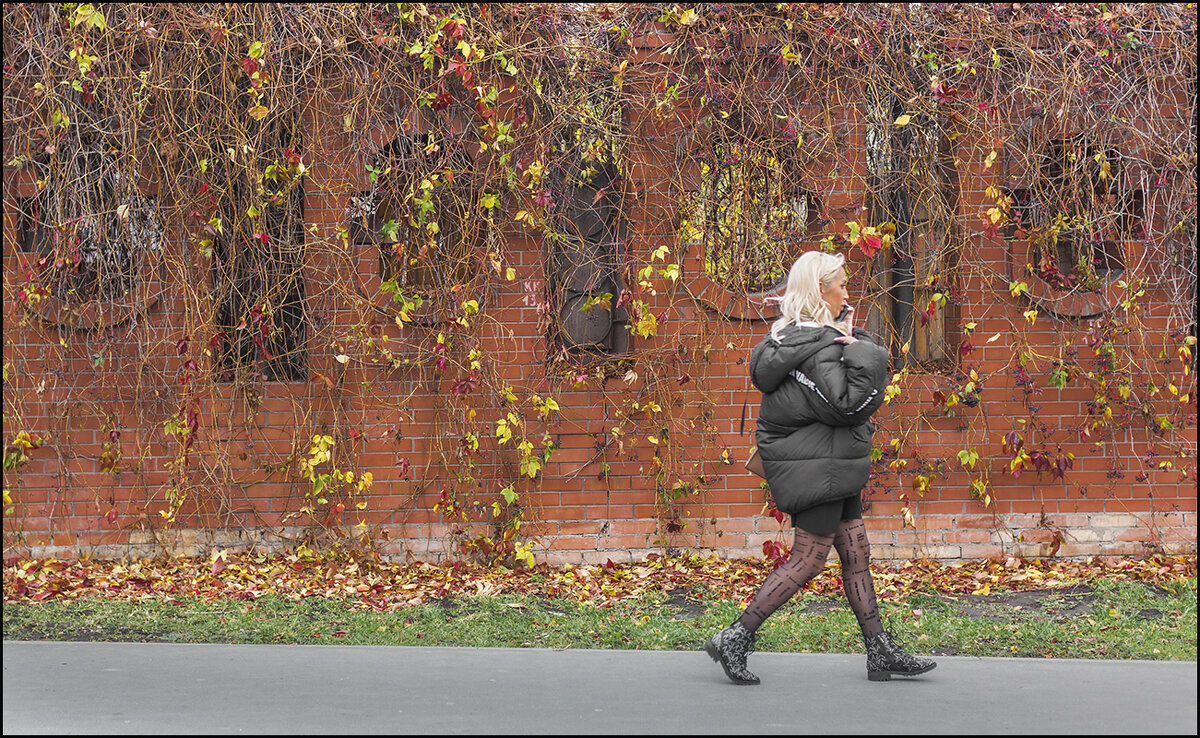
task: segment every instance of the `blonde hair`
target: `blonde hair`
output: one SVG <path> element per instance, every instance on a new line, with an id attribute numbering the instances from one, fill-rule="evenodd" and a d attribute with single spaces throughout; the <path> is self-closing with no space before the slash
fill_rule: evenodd
<path id="1" fill-rule="evenodd" d="M 780 340 L 783 330 L 790 325 L 806 321 L 835 327 L 847 334 L 844 325 L 838 323 L 821 296 L 821 288 L 829 286 L 844 269 L 845 257 L 841 254 L 831 254 L 820 251 L 809 251 L 800 256 L 791 267 L 787 280 L 785 293 L 777 299 L 780 305 L 780 317 L 772 326 L 770 333 L 775 340 Z"/>

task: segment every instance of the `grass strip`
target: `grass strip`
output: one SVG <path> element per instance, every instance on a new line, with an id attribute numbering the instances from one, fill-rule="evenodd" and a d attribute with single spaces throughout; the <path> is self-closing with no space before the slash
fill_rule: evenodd
<path id="1" fill-rule="evenodd" d="M 33 603 L 6 602 L 3 609 L 4 639 L 254 643 L 692 650 L 739 614 L 742 605 L 695 587 L 616 601 L 601 608 L 587 602 L 527 595 L 459 596 L 386 611 L 370 610 L 343 598 L 316 596 L 295 598 L 267 595 L 255 600 L 146 597 L 137 601 L 94 597 Z M 915 652 L 940 655 L 1186 660 L 1197 659 L 1197 599 L 1195 577 L 1160 586 L 1139 582 L 1099 581 L 1066 589 L 992 593 L 986 596 L 919 594 L 879 603 L 884 619 Z M 805 592 L 780 609 L 760 631 L 759 651 L 863 653 L 856 620 L 843 599 Z"/>

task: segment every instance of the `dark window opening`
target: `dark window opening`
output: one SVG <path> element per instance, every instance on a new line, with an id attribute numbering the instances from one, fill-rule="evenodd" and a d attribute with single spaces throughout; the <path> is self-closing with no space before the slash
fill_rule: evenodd
<path id="1" fill-rule="evenodd" d="M 623 304 L 625 286 L 621 274 L 625 247 L 626 223 L 622 212 L 619 174 L 610 162 L 592 161 L 583 169 L 587 177 L 573 177 L 562 171 L 553 171 L 551 177 L 558 202 L 554 219 L 556 236 L 550 243 L 548 277 L 551 294 L 556 296 L 558 319 L 552 330 L 553 342 L 577 356 L 588 354 L 623 354 L 629 350 L 628 313 Z"/>
<path id="2" fill-rule="evenodd" d="M 73 304 L 124 300 L 139 283 L 138 262 L 143 252 L 161 253 L 163 236 L 154 199 L 141 194 L 111 156 L 95 152 L 85 152 L 67 160 L 62 168 L 47 175 L 47 185 L 37 196 L 17 199 L 18 217 L 16 239 L 18 252 L 37 256 L 31 265 L 33 278 L 49 289 L 51 295 Z"/>
<path id="3" fill-rule="evenodd" d="M 385 145 L 367 168 L 372 187 L 355 198 L 352 227 L 354 244 L 377 248 L 382 289 L 394 294 L 395 299 L 417 299 L 423 304 L 432 303 L 436 315 L 452 307 L 452 287 L 468 283 L 474 276 L 472 265 L 479 247 L 487 238 L 488 224 L 479 211 L 470 187 L 472 163 L 460 142 L 437 138 L 434 134 L 401 135 Z"/>
<path id="4" fill-rule="evenodd" d="M 867 108 L 866 155 L 873 195 L 870 226 L 890 223 L 894 228 L 891 249 L 881 249 L 874 258 L 867 291 L 874 299 L 867 312 L 867 328 L 888 342 L 895 368 L 950 361 L 955 357 L 946 335 L 949 295 L 954 289 L 951 272 L 956 259 L 958 236 L 956 228 L 957 176 L 950 143 L 936 119 L 912 122 L 902 127 L 892 123 L 906 112 L 903 101 L 885 93 L 874 97 Z"/>
<path id="5" fill-rule="evenodd" d="M 621 142 L 625 129 L 625 112 L 613 86 L 611 70 L 583 52 L 587 47 L 582 38 L 591 32 L 569 17 L 559 29 L 562 53 L 555 61 L 543 91 L 547 100 L 573 112 L 572 118 L 557 123 L 540 191 L 534 199 L 535 206 L 545 208 L 552 232 L 546 234 L 546 289 L 552 317 L 545 330 L 550 363 L 565 362 L 573 366 L 603 361 L 629 353 L 630 345 L 630 315 L 625 307 L 632 295 L 626 290 L 623 273 L 627 263 L 627 236 Z"/>
<path id="6" fill-rule="evenodd" d="M 1099 291 L 1119 279 L 1126 269 L 1123 242 L 1144 238 L 1145 199 L 1143 190 L 1122 187 L 1123 163 L 1120 153 L 1112 148 L 1101 147 L 1080 135 L 1048 141 L 1043 148 L 1036 179 L 1031 190 L 1016 190 L 1013 194 L 1026 193 L 1019 212 L 1022 217 L 1021 226 L 1010 229 L 1009 237 L 1026 236 L 1032 246 L 1030 260 L 1038 277 L 1056 292 Z"/>
<path id="7" fill-rule="evenodd" d="M 736 145 L 715 144 L 710 157 L 700 163 L 700 188 L 680 224 L 681 239 L 684 244 L 702 249 L 705 272 L 717 282 L 738 293 L 755 294 L 775 289 L 785 278 L 804 241 L 810 238 L 821 211 L 821 205 L 816 196 L 787 180 L 783 164 L 774 152 Z"/>
<path id="8" fill-rule="evenodd" d="M 211 175 L 225 193 L 223 213 L 234 215 L 213 238 L 213 260 L 216 342 L 214 369 L 218 381 L 228 382 L 244 371 L 251 377 L 272 381 L 301 381 L 307 379 L 307 319 L 305 310 L 304 255 L 304 191 L 294 166 L 297 142 L 286 128 L 276 136 L 280 146 L 268 148 L 256 168 L 236 168 L 215 157 Z M 251 207 L 260 214 L 254 218 L 245 214 Z"/>
<path id="9" fill-rule="evenodd" d="M 1039 251 L 1038 275 L 1056 291 L 1069 291 L 1077 287 L 1092 290 L 1098 289 L 1117 280 L 1125 272 L 1125 263 L 1122 251 L 1117 242 L 1112 240 L 1097 240 L 1081 241 L 1072 235 L 1061 235 L 1056 238 L 1052 249 L 1043 246 Z"/>

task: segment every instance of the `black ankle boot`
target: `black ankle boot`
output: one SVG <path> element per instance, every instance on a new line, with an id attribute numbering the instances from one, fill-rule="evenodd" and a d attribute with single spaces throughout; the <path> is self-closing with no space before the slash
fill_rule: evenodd
<path id="1" fill-rule="evenodd" d="M 936 662 L 930 659 L 911 655 L 907 653 L 896 643 L 894 638 L 889 632 L 884 631 L 876 635 L 864 638 L 867 652 L 867 678 L 872 681 L 888 681 L 893 676 L 913 676 L 925 673 L 936 667 Z"/>
<path id="2" fill-rule="evenodd" d="M 738 684 L 757 684 L 761 681 L 747 669 L 746 664 L 749 653 L 753 651 L 757 636 L 749 632 L 739 621 L 720 631 L 704 644 L 704 648 L 713 660 L 720 663 L 728 678 Z"/>

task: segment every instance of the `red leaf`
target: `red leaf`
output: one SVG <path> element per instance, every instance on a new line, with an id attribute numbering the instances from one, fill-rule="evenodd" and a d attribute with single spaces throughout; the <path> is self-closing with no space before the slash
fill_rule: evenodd
<path id="1" fill-rule="evenodd" d="M 858 245 L 860 249 L 868 258 L 873 257 L 876 252 L 882 247 L 882 240 L 881 236 L 875 235 L 864 235 L 859 240 Z"/>
<path id="2" fill-rule="evenodd" d="M 474 390 L 478 385 L 477 378 L 473 376 L 457 381 L 452 390 L 452 394 L 455 396 L 462 396 L 467 394 Z"/>

